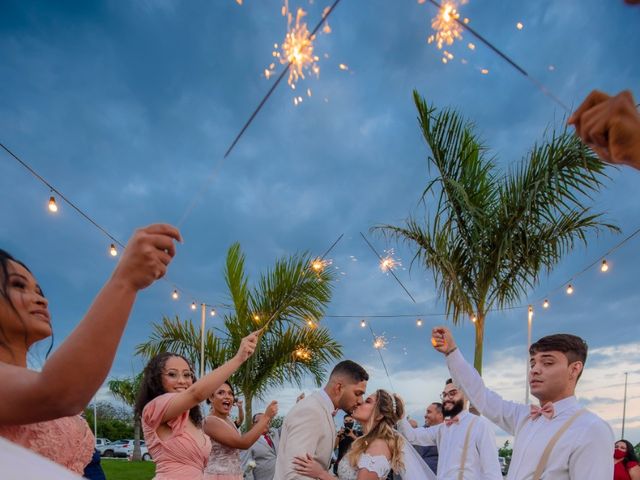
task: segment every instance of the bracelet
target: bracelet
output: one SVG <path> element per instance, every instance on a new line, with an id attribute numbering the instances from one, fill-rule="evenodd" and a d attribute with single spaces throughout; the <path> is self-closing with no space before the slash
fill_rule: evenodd
<path id="1" fill-rule="evenodd" d="M 444 356 L 448 356 L 452 353 L 458 349 L 458 347 L 456 346 L 450 350 L 444 354 L 446 355 Z"/>

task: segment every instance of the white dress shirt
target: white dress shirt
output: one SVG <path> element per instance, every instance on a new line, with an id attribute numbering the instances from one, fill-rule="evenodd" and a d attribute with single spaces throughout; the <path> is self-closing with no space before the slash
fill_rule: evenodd
<path id="1" fill-rule="evenodd" d="M 437 470 L 437 480 L 457 480 L 461 463 L 465 439 L 469 426 L 473 419 L 477 419 L 472 428 L 464 469 L 464 480 L 503 480 L 498 459 L 498 453 L 493 426 L 485 419 L 474 415 L 465 410 L 458 415 L 459 422 L 448 426 L 444 423 L 428 428 L 421 427 L 413 429 L 406 419 L 401 420 L 398 425 L 398 429 L 412 445 L 437 446 L 439 454 Z"/>
<path id="2" fill-rule="evenodd" d="M 2 472 L 1 479 L 6 480 L 83 480 L 79 476 L 57 464 L 35 453 L 9 441 L 0 436 L 0 471 Z"/>
<path id="3" fill-rule="evenodd" d="M 454 381 L 465 393 L 476 408 L 489 419 L 508 433 L 515 436 L 512 458 L 507 478 L 509 480 L 531 480 L 545 448 L 553 436 L 571 416 L 581 409 L 575 397 L 571 396 L 554 403 L 554 415 L 551 419 L 541 416 L 534 420 L 530 418 L 530 406 L 504 400 L 496 393 L 488 389 L 475 369 L 466 362 L 460 351 L 456 350 L 447 356 L 447 365 Z M 542 475 L 541 480 L 606 480 L 613 478 L 613 460 L 614 436 L 610 426 L 598 416 L 590 412 L 586 412 L 577 418 L 558 440 L 550 456 L 545 470 Z"/>

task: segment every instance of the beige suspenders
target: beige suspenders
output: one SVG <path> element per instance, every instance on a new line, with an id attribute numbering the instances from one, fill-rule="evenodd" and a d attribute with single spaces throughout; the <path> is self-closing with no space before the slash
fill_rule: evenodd
<path id="1" fill-rule="evenodd" d="M 464 469 L 466 461 L 467 455 L 471 434 L 472 428 L 473 430 L 474 425 L 478 419 L 477 415 L 470 423 L 467 429 L 463 448 L 458 476 L 458 480 L 463 480 L 464 476 Z"/>
<path id="2" fill-rule="evenodd" d="M 580 416 L 586 412 L 586 409 L 581 409 L 571 416 L 561 427 L 550 440 L 545 449 L 542 455 L 534 473 L 533 480 L 540 480 L 543 473 L 547 465 L 551 452 L 560 438 L 573 423 Z"/>

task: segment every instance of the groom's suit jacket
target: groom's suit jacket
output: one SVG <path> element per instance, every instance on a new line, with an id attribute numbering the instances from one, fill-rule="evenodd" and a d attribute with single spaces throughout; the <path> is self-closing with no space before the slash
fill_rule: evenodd
<path id="1" fill-rule="evenodd" d="M 324 392 L 314 392 L 313 394 L 300 401 L 290 410 L 283 423 L 277 455 L 274 480 L 308 480 L 308 478 L 298 474 L 294 471 L 293 460 L 295 456 L 304 456 L 309 452 L 325 469 L 329 469 L 332 453 L 334 448 L 336 431 L 332 415 L 333 411 L 330 400 L 326 398 Z"/>

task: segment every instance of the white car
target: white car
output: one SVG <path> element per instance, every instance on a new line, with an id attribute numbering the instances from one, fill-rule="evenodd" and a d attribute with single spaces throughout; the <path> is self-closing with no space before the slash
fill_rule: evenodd
<path id="1" fill-rule="evenodd" d="M 121 457 L 130 458 L 133 454 L 134 446 L 134 442 L 133 438 L 128 440 L 125 440 L 120 444 L 114 447 L 113 451 L 115 457 Z M 141 456 L 142 460 L 146 461 L 150 461 L 152 459 L 150 453 L 149 453 L 144 440 L 140 440 L 140 444 Z"/>

